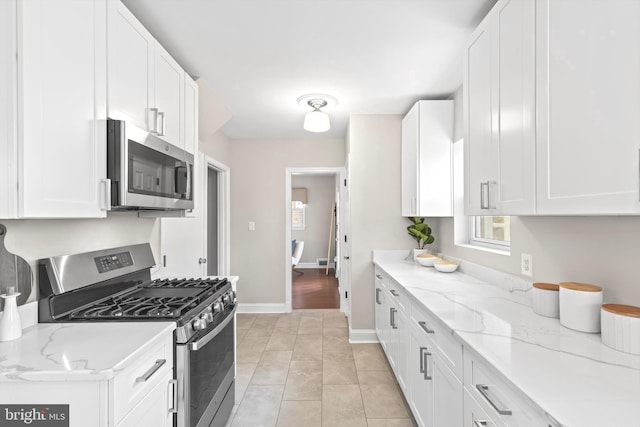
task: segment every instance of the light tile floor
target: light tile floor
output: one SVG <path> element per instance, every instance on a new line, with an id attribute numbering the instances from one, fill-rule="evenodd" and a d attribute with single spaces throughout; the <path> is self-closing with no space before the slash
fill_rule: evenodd
<path id="1" fill-rule="evenodd" d="M 297 310 L 289 314 L 237 314 L 237 349 L 236 404 L 227 427 L 414 427 L 415 423 L 379 344 L 349 344 L 346 319 L 339 310 Z"/>

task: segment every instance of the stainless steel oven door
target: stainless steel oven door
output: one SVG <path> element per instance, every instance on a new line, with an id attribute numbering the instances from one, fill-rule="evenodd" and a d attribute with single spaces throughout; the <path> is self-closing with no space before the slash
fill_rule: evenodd
<path id="1" fill-rule="evenodd" d="M 177 427 L 225 426 L 227 422 L 234 404 L 235 350 L 235 340 L 234 336 L 235 322 L 235 307 L 227 317 L 220 323 L 200 337 L 196 336 L 196 340 L 183 344 L 177 344 L 176 351 L 176 373 L 178 381 L 178 402 Z"/>

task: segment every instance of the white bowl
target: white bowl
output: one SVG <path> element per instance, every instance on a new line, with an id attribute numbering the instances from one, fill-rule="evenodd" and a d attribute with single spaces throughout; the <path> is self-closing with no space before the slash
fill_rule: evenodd
<path id="1" fill-rule="evenodd" d="M 447 273 L 454 272 L 458 268 L 458 264 L 450 261 L 440 260 L 436 261 L 435 261 L 433 265 L 436 270 Z"/>
<path id="2" fill-rule="evenodd" d="M 416 256 L 415 261 L 424 266 L 429 267 L 433 267 L 435 261 L 441 260 L 442 259 L 434 255 L 427 257 Z"/>

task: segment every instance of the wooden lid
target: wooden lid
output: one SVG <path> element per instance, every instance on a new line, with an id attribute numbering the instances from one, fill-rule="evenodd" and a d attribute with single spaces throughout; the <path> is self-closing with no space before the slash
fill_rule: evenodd
<path id="1" fill-rule="evenodd" d="M 615 304 L 603 304 L 602 309 L 611 313 L 623 316 L 631 317 L 640 318 L 640 307 L 631 306 L 627 305 Z"/>
<path id="2" fill-rule="evenodd" d="M 589 284 L 573 282 L 562 282 L 558 285 L 563 288 L 577 291 L 588 292 L 599 292 L 603 289 L 599 286 Z"/>
<path id="3" fill-rule="evenodd" d="M 538 282 L 540 283 L 533 283 L 532 287 L 539 289 L 551 291 L 559 291 L 559 285 L 557 284 L 548 283 L 544 283 Z"/>

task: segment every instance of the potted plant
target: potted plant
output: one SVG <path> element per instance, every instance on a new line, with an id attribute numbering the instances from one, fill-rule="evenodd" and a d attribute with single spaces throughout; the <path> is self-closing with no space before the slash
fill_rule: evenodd
<path id="1" fill-rule="evenodd" d="M 421 253 L 426 252 L 425 245 L 430 245 L 435 241 L 435 237 L 431 234 L 432 231 L 428 224 L 424 222 L 424 218 L 420 217 L 410 217 L 408 218 L 411 223 L 407 228 L 408 233 L 418 244 L 418 248 L 414 250 L 414 259 L 417 254 Z"/>

